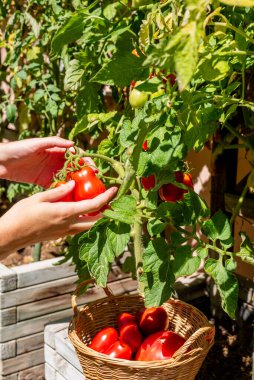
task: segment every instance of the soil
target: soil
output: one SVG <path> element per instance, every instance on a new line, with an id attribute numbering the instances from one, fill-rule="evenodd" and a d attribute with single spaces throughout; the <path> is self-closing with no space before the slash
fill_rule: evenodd
<path id="1" fill-rule="evenodd" d="M 227 320 L 215 322 L 216 329 L 215 342 L 208 354 L 195 380 L 251 380 L 252 364 L 253 338 L 253 328 L 248 324 L 240 326 L 234 321 L 227 319 Z"/>

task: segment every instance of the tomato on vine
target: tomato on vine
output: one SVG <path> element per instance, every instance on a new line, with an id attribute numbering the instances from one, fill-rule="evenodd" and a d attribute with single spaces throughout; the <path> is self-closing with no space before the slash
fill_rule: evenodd
<path id="1" fill-rule="evenodd" d="M 73 192 L 72 192 L 59 199 L 59 202 L 73 202 L 74 200 L 73 196 Z M 62 185 L 67 183 L 66 181 L 63 180 L 53 183 L 52 187 L 55 188 L 56 188 Z"/>
<path id="2" fill-rule="evenodd" d="M 145 190 L 148 191 L 155 187 L 156 179 L 155 181 L 155 177 L 153 174 L 146 177 L 142 177 L 141 180 L 142 185 Z"/>
<path id="3" fill-rule="evenodd" d="M 129 97 L 129 102 L 132 108 L 141 108 L 144 106 L 148 99 L 148 93 L 140 91 L 134 88 L 135 89 L 131 90 Z"/>
<path id="4" fill-rule="evenodd" d="M 173 184 L 169 183 L 162 186 L 159 190 L 159 195 L 162 201 L 173 202 L 179 201 L 184 199 L 184 194 L 188 192 L 188 190 L 187 189 L 183 189 Z M 176 181 L 183 184 L 189 188 L 193 190 L 193 186 L 192 177 L 190 173 L 184 173 L 180 171 L 176 172 L 175 173 L 175 177 Z"/>

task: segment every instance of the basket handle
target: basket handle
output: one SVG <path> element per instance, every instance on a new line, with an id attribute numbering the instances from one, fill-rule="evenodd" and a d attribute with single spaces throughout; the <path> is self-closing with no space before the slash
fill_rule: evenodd
<path id="1" fill-rule="evenodd" d="M 201 349 L 205 348 L 212 343 L 213 340 L 215 335 L 215 330 L 214 326 L 208 326 L 200 328 L 192 334 L 179 350 L 177 350 L 173 356 L 176 360 L 180 360 L 183 354 L 193 349 Z M 199 347 L 192 348 L 192 346 L 198 339 L 200 340 L 199 345 Z"/>
<path id="2" fill-rule="evenodd" d="M 73 293 L 71 299 L 71 303 L 73 311 L 75 317 L 77 317 L 79 310 L 78 311 L 77 300 L 78 294 L 82 288 L 90 284 L 95 284 L 95 279 L 91 278 L 91 279 L 85 281 L 79 284 Z M 102 288 L 104 291 L 107 297 L 112 298 L 113 296 L 113 295 L 110 289 L 106 286 L 105 288 Z"/>

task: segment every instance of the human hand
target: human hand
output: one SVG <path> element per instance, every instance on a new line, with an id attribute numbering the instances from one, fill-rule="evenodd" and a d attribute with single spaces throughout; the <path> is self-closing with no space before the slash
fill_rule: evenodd
<path id="1" fill-rule="evenodd" d="M 117 187 L 112 187 L 93 199 L 76 202 L 61 202 L 59 200 L 71 192 L 75 185 L 75 181 L 72 181 L 53 189 L 38 193 L 18 202 L 0 218 L 0 254 L 3 256 L 28 245 L 47 240 L 52 240 L 69 235 L 74 235 L 78 233 L 91 228 L 96 221 L 102 217 L 102 213 L 92 217 L 83 215 L 99 210 L 113 198 L 117 190 Z"/>
<path id="2" fill-rule="evenodd" d="M 73 147 L 74 143 L 71 141 L 54 136 L 55 137 L 35 138 L 29 139 L 7 143 L 0 144 L 0 178 L 4 178 L 12 181 L 19 182 L 32 183 L 47 188 L 50 186 L 53 176 L 63 167 L 65 160 L 65 153 L 66 149 Z M 94 162 L 89 158 L 85 158 L 84 161 L 93 166 L 94 166 Z"/>

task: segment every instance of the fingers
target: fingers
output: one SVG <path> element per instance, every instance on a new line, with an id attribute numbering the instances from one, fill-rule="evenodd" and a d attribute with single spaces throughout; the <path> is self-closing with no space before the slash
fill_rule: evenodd
<path id="1" fill-rule="evenodd" d="M 111 187 L 111 188 L 107 190 L 103 193 L 94 198 L 89 200 L 85 200 L 73 203 L 71 203 L 73 214 L 78 215 L 86 214 L 92 212 L 100 210 L 105 204 L 106 204 L 115 196 L 118 189 L 117 187 Z"/>
<path id="2" fill-rule="evenodd" d="M 31 139 L 36 147 L 37 149 L 42 150 L 56 147 L 63 148 L 71 148 L 74 144 L 74 142 L 69 140 L 64 139 L 60 137 L 54 136 L 51 137 L 39 138 L 37 138 Z"/>
<path id="3" fill-rule="evenodd" d="M 61 200 L 61 198 L 62 198 L 68 194 L 74 189 L 75 185 L 75 181 L 70 181 L 58 187 L 53 189 L 47 190 L 44 192 L 39 193 L 37 194 L 42 202 L 56 202 Z M 71 204 L 74 202 L 70 202 Z"/>

